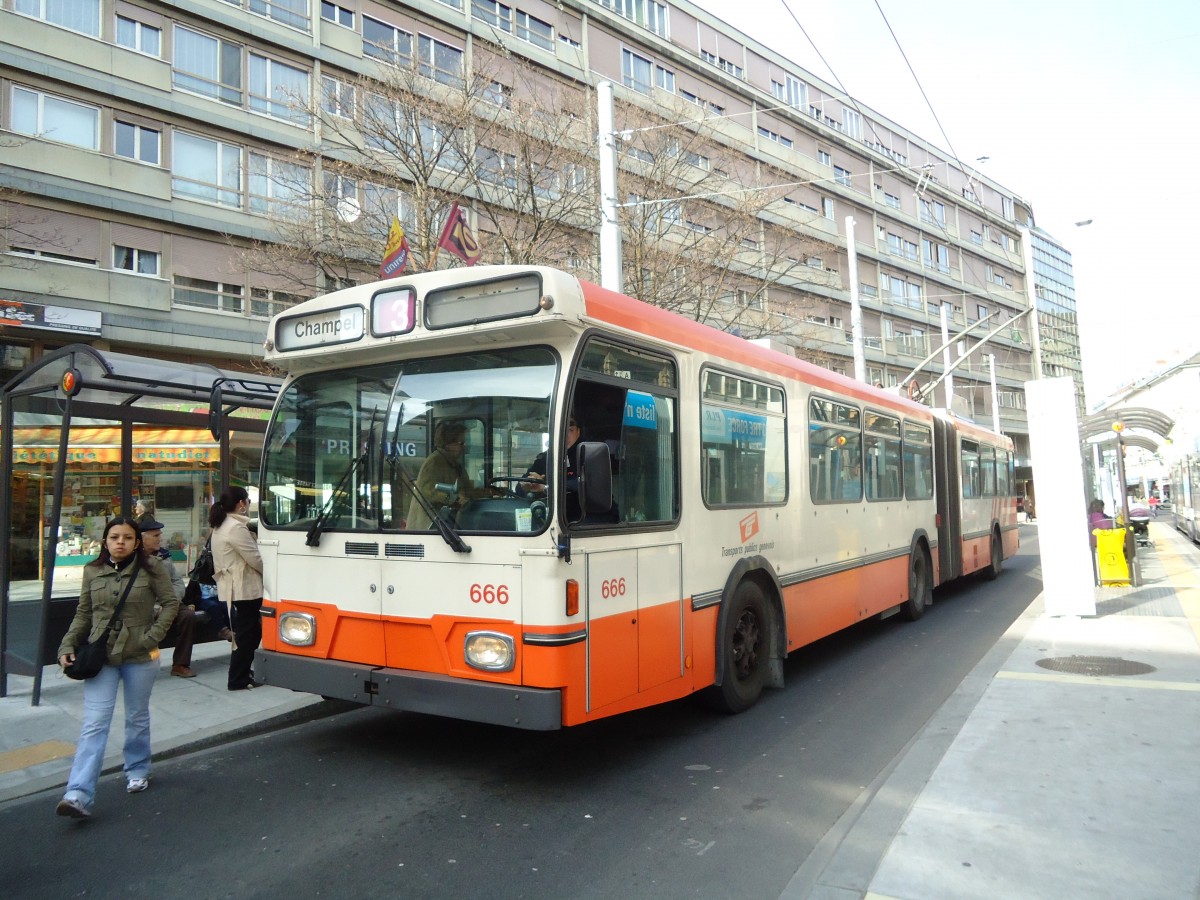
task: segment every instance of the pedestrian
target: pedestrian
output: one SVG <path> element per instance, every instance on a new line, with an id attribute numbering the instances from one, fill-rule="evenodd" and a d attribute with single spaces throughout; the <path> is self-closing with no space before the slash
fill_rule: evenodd
<path id="1" fill-rule="evenodd" d="M 196 676 L 190 666 L 195 638 L 196 620 L 195 605 L 184 602 L 186 584 L 174 564 L 169 551 L 161 545 L 163 524 L 152 518 L 140 523 L 143 543 L 147 554 L 160 560 L 170 577 L 174 593 L 181 602 L 178 612 L 167 634 L 174 639 L 171 673 L 175 677 L 192 678 Z"/>
<path id="2" fill-rule="evenodd" d="M 153 503 L 144 499 L 140 499 L 136 501 L 134 508 L 134 517 L 140 529 L 144 532 L 146 523 L 155 521 L 155 515 Z"/>
<path id="3" fill-rule="evenodd" d="M 262 685 L 253 678 L 252 666 L 254 654 L 261 640 L 262 574 L 263 564 L 255 536 L 249 530 L 249 498 L 246 489 L 230 485 L 223 490 L 210 511 L 211 544 L 218 594 L 230 612 L 233 641 L 227 683 L 228 690 L 235 691 L 255 688 Z"/>
<path id="4" fill-rule="evenodd" d="M 168 573 L 157 558 L 147 556 L 138 526 L 132 517 L 117 516 L 106 524 L 98 557 L 84 567 L 78 608 L 56 655 L 64 668 L 75 660 L 75 651 L 85 640 L 96 639 L 105 631 L 123 595 L 127 598 L 108 640 L 106 663 L 98 675 L 84 681 L 83 722 L 65 794 L 56 806 L 56 814 L 76 818 L 90 817 L 119 685 L 124 684 L 125 732 L 123 754 L 128 793 L 138 793 L 148 788 L 151 769 L 149 697 L 159 668 L 159 646 L 179 607 Z"/>

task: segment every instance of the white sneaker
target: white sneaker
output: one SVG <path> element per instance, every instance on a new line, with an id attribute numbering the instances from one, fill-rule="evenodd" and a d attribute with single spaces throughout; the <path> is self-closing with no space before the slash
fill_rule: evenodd
<path id="1" fill-rule="evenodd" d="M 71 798 L 64 798 L 56 805 L 56 814 L 60 816 L 64 816 L 78 819 L 89 818 L 91 814 L 85 806 L 78 800 Z"/>
<path id="2" fill-rule="evenodd" d="M 133 778 L 128 780 L 127 785 L 127 792 L 131 794 L 145 791 L 149 785 L 149 777 L 145 778 Z"/>

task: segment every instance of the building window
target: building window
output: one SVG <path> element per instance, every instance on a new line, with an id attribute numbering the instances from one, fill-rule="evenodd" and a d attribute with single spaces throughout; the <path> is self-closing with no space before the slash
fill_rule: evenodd
<path id="1" fill-rule="evenodd" d="M 228 284 L 179 275 L 175 275 L 172 293 L 172 304 L 176 306 L 203 309 L 242 315 L 244 307 L 243 289 L 241 285 Z"/>
<path id="2" fill-rule="evenodd" d="M 831 220 L 835 218 L 834 206 L 834 202 L 832 198 L 821 197 L 822 207 L 822 213 L 825 218 Z"/>
<path id="3" fill-rule="evenodd" d="M 760 136 L 777 143 L 784 147 L 793 148 L 793 142 L 791 138 L 782 135 L 763 126 L 759 126 L 757 130 Z"/>
<path id="4" fill-rule="evenodd" d="M 506 109 L 511 109 L 512 103 L 512 88 L 508 85 L 501 82 L 493 81 L 483 92 L 483 98 L 497 106 Z"/>
<path id="5" fill-rule="evenodd" d="M 323 111 L 332 116 L 349 119 L 353 119 L 355 113 L 356 99 L 356 86 L 328 76 L 322 76 L 322 83 L 321 106 Z"/>
<path id="6" fill-rule="evenodd" d="M 818 149 L 818 163 L 828 166 L 832 166 L 831 154 L 827 151 Z"/>
<path id="7" fill-rule="evenodd" d="M 157 57 L 161 56 L 161 29 L 146 24 L 127 17 L 118 15 L 116 19 L 116 43 L 120 45 L 150 56 Z"/>
<path id="8" fill-rule="evenodd" d="M 178 88 L 214 98 L 231 105 L 242 106 L 242 45 L 202 34 L 177 25 L 174 32 L 174 85 Z"/>
<path id="9" fill-rule="evenodd" d="M 920 201 L 920 215 L 921 221 L 932 224 L 938 224 L 944 228 L 946 224 L 946 208 L 941 202 L 922 199 Z"/>
<path id="10" fill-rule="evenodd" d="M 347 28 L 354 29 L 355 21 L 355 15 L 354 11 L 333 3 L 328 0 L 321 0 L 321 18 Z"/>
<path id="11" fill-rule="evenodd" d="M 949 264 L 948 247 L 927 239 L 922 239 L 924 264 L 928 268 L 933 268 L 943 273 L 949 273 Z"/>
<path id="12" fill-rule="evenodd" d="M 462 84 L 463 62 L 463 51 L 459 48 L 448 45 L 424 35 L 420 35 L 418 41 L 420 61 L 419 66 L 419 73 L 442 84 L 456 86 Z"/>
<path id="13" fill-rule="evenodd" d="M 835 180 L 838 184 L 845 186 L 852 186 L 852 175 L 850 171 L 839 166 L 834 166 Z"/>
<path id="14" fill-rule="evenodd" d="M 251 288 L 250 316 L 256 318 L 269 318 L 291 307 L 303 302 L 304 298 L 298 295 L 281 291 L 274 291 L 262 288 Z"/>
<path id="15" fill-rule="evenodd" d="M 662 37 L 668 37 L 668 9 L 666 5 L 655 0 L 594 0 L 598 5 L 611 10 Z"/>
<path id="16" fill-rule="evenodd" d="M 161 157 L 161 134 L 158 130 L 131 123 L 115 121 L 115 143 L 114 147 L 116 155 L 154 165 L 159 165 Z"/>
<path id="17" fill-rule="evenodd" d="M 970 239 L 972 243 L 979 244 L 983 244 L 983 236 L 981 232 L 973 230 L 971 230 L 970 235 Z"/>
<path id="18" fill-rule="evenodd" d="M 173 195 L 241 208 L 241 149 L 236 146 L 190 134 L 176 132 L 173 141 L 172 189 Z"/>
<path id="19" fill-rule="evenodd" d="M 289 211 L 294 211 L 305 202 L 311 194 L 311 179 L 309 170 L 304 166 L 279 160 L 258 153 L 250 152 L 248 167 L 248 208 L 250 212 L 262 214 L 285 214 Z"/>
<path id="20" fill-rule="evenodd" d="M 14 7 L 18 13 L 95 37 L 100 36 L 100 0 L 73 0 L 66 2 L 59 0 L 15 0 Z"/>
<path id="21" fill-rule="evenodd" d="M 512 8 L 493 0 L 472 0 L 472 13 L 474 17 L 518 38 L 550 51 L 554 50 L 554 33 L 552 25 L 521 10 Z"/>
<path id="22" fill-rule="evenodd" d="M 393 26 L 364 15 L 362 19 L 363 25 L 364 54 L 394 64 L 412 61 L 412 35 Z"/>
<path id="23" fill-rule="evenodd" d="M 247 9 L 252 12 L 301 30 L 308 31 L 308 0 L 224 0 L 232 5 Z"/>
<path id="24" fill-rule="evenodd" d="M 113 268 L 128 271 L 140 275 L 157 276 L 159 272 L 160 254 L 156 252 L 127 247 L 118 245 L 113 246 Z"/>
<path id="25" fill-rule="evenodd" d="M 848 135 L 856 140 L 860 140 L 862 136 L 862 119 L 860 113 L 853 109 L 843 108 L 843 114 L 842 129 Z"/>
<path id="26" fill-rule="evenodd" d="M 807 104 L 807 84 L 787 74 L 782 82 L 771 80 L 772 93 L 775 98 L 795 109 L 803 109 Z"/>
<path id="27" fill-rule="evenodd" d="M 675 93 L 675 76 L 674 72 L 656 64 L 655 71 L 655 76 L 656 86 L 661 89 L 671 93 Z"/>
<path id="28" fill-rule="evenodd" d="M 627 49 L 622 49 L 622 73 L 625 86 L 642 93 L 649 94 L 652 86 L 653 64 L 650 60 L 640 56 Z"/>
<path id="29" fill-rule="evenodd" d="M 61 143 L 92 150 L 99 150 L 99 109 L 44 93 L 14 86 L 12 92 L 11 126 L 14 131 Z"/>
<path id="30" fill-rule="evenodd" d="M 308 121 L 307 108 L 309 101 L 309 76 L 307 71 L 287 65 L 276 60 L 250 53 L 249 58 L 247 93 L 249 100 L 249 109 L 302 125 Z"/>
<path id="31" fill-rule="evenodd" d="M 900 199 L 898 196 L 885 192 L 884 197 L 884 201 L 887 206 L 897 209 L 900 209 Z"/>
<path id="32" fill-rule="evenodd" d="M 1003 214 L 1005 219 L 1011 221 L 1015 219 L 1014 206 L 1014 200 L 1010 197 L 1001 197 Z"/>

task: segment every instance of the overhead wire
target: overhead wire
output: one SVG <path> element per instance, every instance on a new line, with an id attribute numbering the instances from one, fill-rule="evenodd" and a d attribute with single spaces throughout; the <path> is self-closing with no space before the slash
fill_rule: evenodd
<path id="1" fill-rule="evenodd" d="M 785 0 L 780 0 L 781 5 L 799 29 L 846 98 L 879 143 L 884 143 L 871 118 L 865 114 L 796 15 Z M 965 169 L 930 100 L 896 34 L 877 0 L 873 0 L 875 4 L 917 85 L 920 92 L 950 150 L 950 155 L 961 169 Z M 999 298 L 988 279 L 980 277 L 978 272 L 971 263 L 972 259 L 969 255 L 959 252 L 966 270 L 973 274 L 982 288 L 983 296 L 999 302 Z M 953 243 L 954 239 L 945 223 L 930 214 L 928 221 L 940 230 L 948 242 Z M 952 294 L 926 294 L 927 299 L 949 296 L 960 297 L 964 303 L 971 297 L 979 294 L 969 294 L 966 290 Z M 919 177 L 917 184 L 921 185 L 923 179 Z M 923 199 L 917 191 L 918 200 Z"/>

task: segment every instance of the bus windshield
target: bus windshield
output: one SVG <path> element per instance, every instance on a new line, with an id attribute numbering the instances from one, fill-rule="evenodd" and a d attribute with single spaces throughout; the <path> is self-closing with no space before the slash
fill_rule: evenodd
<path id="1" fill-rule="evenodd" d="M 516 533 L 540 532 L 547 520 L 545 495 L 523 492 L 520 476 L 548 445 L 550 402 L 559 369 L 555 355 L 547 348 L 519 348 L 394 362 L 307 374 L 291 382 L 282 393 L 269 426 L 264 453 L 260 519 L 268 528 L 352 531 L 434 531 L 431 513 L 461 531 Z"/>

